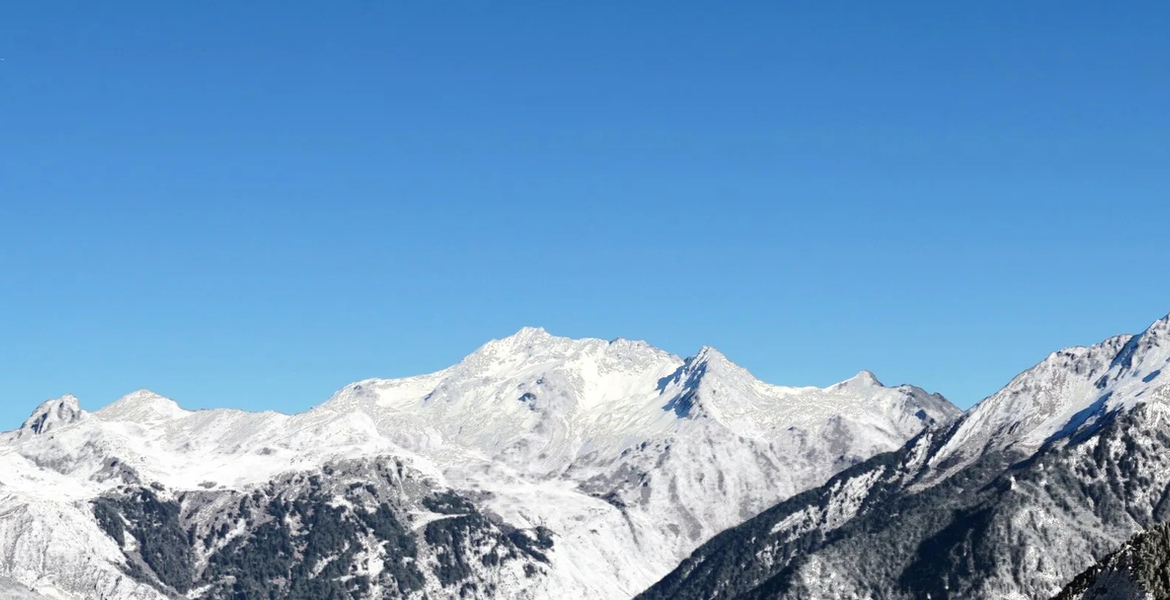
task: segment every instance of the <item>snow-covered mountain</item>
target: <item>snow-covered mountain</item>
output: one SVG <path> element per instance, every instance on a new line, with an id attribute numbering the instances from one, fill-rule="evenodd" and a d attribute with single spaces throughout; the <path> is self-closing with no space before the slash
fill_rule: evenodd
<path id="1" fill-rule="evenodd" d="M 1115 337 L 1093 346 L 1055 352 L 970 411 L 950 427 L 925 431 L 894 453 L 882 454 L 837 475 L 824 485 L 791 498 L 711 540 L 640 597 L 646 599 L 868 598 L 913 599 L 1050 598 L 1087 567 L 1116 549 L 1132 535 L 1170 519 L 1170 316 L 1156 322 L 1140 335 Z"/>
<path id="2" fill-rule="evenodd" d="M 310 412 L 293 415 L 222 410 L 189 411 L 152 392 L 139 391 L 91 414 L 68 396 L 42 404 L 20 429 L 0 435 L 0 575 L 49 597 L 122 599 L 264 597 L 295 598 L 368 598 L 395 597 L 628 598 L 653 583 L 709 537 L 878 453 L 895 450 L 926 427 L 951 421 L 960 412 L 942 398 L 909 386 L 885 387 L 869 372 L 824 389 L 779 387 L 761 382 L 710 347 L 686 360 L 633 340 L 562 339 L 539 329 L 525 329 L 510 337 L 488 343 L 451 368 L 423 376 L 353 383 Z"/>

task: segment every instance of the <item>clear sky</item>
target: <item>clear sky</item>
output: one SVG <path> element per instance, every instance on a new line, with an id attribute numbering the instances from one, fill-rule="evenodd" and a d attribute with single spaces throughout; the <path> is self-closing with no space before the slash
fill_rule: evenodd
<path id="1" fill-rule="evenodd" d="M 909 381 L 969 406 L 1054 349 L 1139 330 L 1170 311 L 1170 6 L 1163 2 L 642 2 L 542 3 L 424 2 L 6 2 L 0 9 L 0 425 L 15 428 L 41 400 L 73 392 L 92 410 L 138 388 L 150 388 L 189 406 L 303 411 L 352 380 L 418 374 L 450 365 L 483 342 L 535 324 L 559 335 L 642 339 L 683 356 L 711 344 L 770 383 L 826 385 L 868 368 L 887 384 Z"/>

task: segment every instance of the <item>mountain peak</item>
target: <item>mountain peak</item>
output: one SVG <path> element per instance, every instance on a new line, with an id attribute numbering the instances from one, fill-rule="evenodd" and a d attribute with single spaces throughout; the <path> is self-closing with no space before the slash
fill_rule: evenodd
<path id="1" fill-rule="evenodd" d="M 140 421 L 147 421 L 176 418 L 187 413 L 175 401 L 146 389 L 142 389 L 126 395 L 96 413 L 104 418 L 117 420 Z"/>
<path id="2" fill-rule="evenodd" d="M 546 340 L 553 337 L 547 330 L 542 327 L 525 326 L 513 334 L 503 339 L 505 340 L 526 341 L 524 342 Z"/>
<path id="3" fill-rule="evenodd" d="M 21 429 L 36 434 L 41 434 L 78 421 L 84 418 L 87 414 L 80 408 L 78 399 L 72 395 L 67 394 L 59 398 L 46 401 L 36 408 L 30 417 L 26 420 Z"/>
<path id="4" fill-rule="evenodd" d="M 936 461 L 950 460 L 958 454 L 972 459 L 989 447 L 1037 448 L 1058 438 L 1070 435 L 1086 424 L 1099 423 L 1101 415 L 1120 406 L 1146 401 L 1154 396 L 1143 396 L 1151 383 L 1156 385 L 1161 370 L 1170 360 L 1170 345 L 1165 338 L 1170 321 L 1169 317 L 1158 320 L 1139 335 L 1124 334 L 1112 336 L 1096 344 L 1085 346 L 1073 346 L 1051 353 L 1037 364 L 1017 375 L 1003 388 L 972 407 L 946 446 L 936 454 Z"/>
<path id="5" fill-rule="evenodd" d="M 696 355 L 689 360 L 689 362 L 696 365 L 701 364 L 706 365 L 707 369 L 713 369 L 720 370 L 726 373 L 733 373 L 739 376 L 754 378 L 746 369 L 734 362 L 719 350 L 711 346 L 702 346 Z"/>
<path id="6" fill-rule="evenodd" d="M 1140 363 L 1146 354 L 1156 354 L 1158 359 L 1162 358 L 1170 348 L 1170 314 L 1156 321 L 1140 334 L 1130 337 L 1114 358 L 1111 364 L 1112 367 L 1119 367 L 1123 370 L 1130 370 L 1136 363 Z"/>
<path id="7" fill-rule="evenodd" d="M 845 387 L 885 387 L 876 377 L 874 373 L 868 370 L 863 370 L 852 377 L 835 385 Z"/>
<path id="8" fill-rule="evenodd" d="M 714 347 L 703 345 L 694 358 L 695 362 L 714 362 L 718 361 L 723 362 L 731 362 L 724 354 Z"/>
<path id="9" fill-rule="evenodd" d="M 458 368 L 485 375 L 509 373 L 517 369 L 539 365 L 564 362 L 606 363 L 628 367 L 668 359 L 673 356 L 644 342 L 619 338 L 609 341 L 597 338 L 585 338 L 577 339 L 553 335 L 540 327 L 525 327 L 510 336 L 489 341 L 464 358 L 459 364 Z"/>
<path id="10" fill-rule="evenodd" d="M 490 340 L 478 349 L 475 353 L 490 352 L 500 354 L 521 352 L 537 350 L 562 342 L 569 342 L 574 341 L 569 338 L 554 336 L 542 327 L 531 327 L 527 326 L 510 335 L 502 338 Z"/>
<path id="11" fill-rule="evenodd" d="M 498 371 L 513 368 L 534 358 L 540 358 L 552 355 L 564 354 L 575 341 L 569 338 L 553 336 L 544 329 L 537 327 L 525 327 L 511 335 L 503 338 L 491 340 L 481 346 L 462 360 L 460 366 L 476 371 Z"/>
<path id="12" fill-rule="evenodd" d="M 719 377 L 746 382 L 759 381 L 748 370 L 732 361 L 720 351 L 710 346 L 703 346 L 696 355 L 686 360 L 686 366 L 689 371 L 695 372 L 700 379 L 708 373 L 715 374 Z"/>

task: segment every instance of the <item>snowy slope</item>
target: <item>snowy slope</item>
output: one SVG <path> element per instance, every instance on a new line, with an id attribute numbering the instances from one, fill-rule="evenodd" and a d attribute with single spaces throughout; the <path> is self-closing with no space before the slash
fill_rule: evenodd
<path id="1" fill-rule="evenodd" d="M 726 598 L 1049 598 L 1071 579 L 1135 533 L 1170 519 L 1170 360 L 1170 317 L 1159 320 L 1139 336 L 1117 336 L 1094 346 L 1057 351 L 974 408 L 953 425 L 917 437 L 895 453 L 879 455 L 836 476 L 825 485 L 785 501 L 704 545 L 643 596 L 647 599 Z"/>
<path id="2" fill-rule="evenodd" d="M 43 595 L 24 585 L 9 579 L 4 578 L 0 578 L 0 598 L 7 600 L 48 600 L 47 596 Z"/>
<path id="3" fill-rule="evenodd" d="M 144 496 L 135 489 L 155 489 L 162 499 L 145 505 L 174 506 L 175 524 L 193 529 L 192 561 L 205 565 L 220 552 L 244 552 L 231 539 L 248 540 L 283 510 L 281 502 L 345 502 L 285 494 L 272 487 L 293 473 L 326 474 L 357 461 L 401 464 L 402 473 L 374 496 L 349 501 L 342 519 L 351 544 L 377 544 L 376 527 L 365 534 L 364 514 L 381 507 L 421 535 L 417 560 L 447 566 L 423 571 L 431 597 L 456 594 L 470 582 L 503 587 L 516 597 L 627 598 L 646 587 L 707 538 L 873 454 L 895 449 L 930 423 L 952 420 L 960 412 L 942 398 L 909 386 L 885 387 L 867 372 L 829 388 L 790 388 L 763 383 L 710 347 L 685 360 L 637 341 L 560 338 L 529 327 L 508 338 L 489 342 L 454 366 L 432 374 L 396 380 L 367 380 L 347 386 L 319 407 L 297 415 L 220 410 L 186 411 L 173 401 L 147 391 L 135 392 L 95 413 L 82 411 L 72 396 L 44 403 L 20 430 L 0 435 L 0 573 L 24 584 L 51 583 L 79 597 L 156 598 L 200 581 L 209 571 L 169 574 L 165 555 L 151 556 L 149 528 L 136 529 Z M 192 504 L 197 493 L 210 504 L 251 494 L 268 498 L 232 523 L 207 527 L 216 517 Z M 449 518 L 428 508 L 448 489 L 455 490 L 481 517 L 460 517 L 461 535 L 439 528 Z M 495 556 L 504 547 L 511 558 L 493 566 L 454 567 L 443 562 L 453 556 Z M 94 516 L 95 498 L 111 507 L 130 534 L 120 543 L 111 540 L 111 522 Z M 518 532 L 549 531 L 551 547 L 533 551 Z M 309 543 L 304 527 L 289 526 L 285 534 L 293 543 Z M 488 545 L 452 551 L 468 534 Z M 532 575 L 504 580 L 502 563 Z M 317 505 L 304 515 L 334 514 Z M 409 492 L 390 489 L 411 481 Z"/>

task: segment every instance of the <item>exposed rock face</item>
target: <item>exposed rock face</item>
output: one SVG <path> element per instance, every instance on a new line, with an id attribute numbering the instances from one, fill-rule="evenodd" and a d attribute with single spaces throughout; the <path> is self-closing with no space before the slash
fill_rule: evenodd
<path id="1" fill-rule="evenodd" d="M 22 426 L 19 432 L 23 435 L 35 435 L 48 433 L 58 428 L 78 422 L 86 416 L 80 407 L 77 399 L 69 394 L 58 399 L 47 401 L 38 407 Z"/>
<path id="2" fill-rule="evenodd" d="M 320 475 L 288 475 L 245 494 L 234 491 L 188 491 L 177 494 L 160 486 L 118 489 L 91 502 L 98 526 L 119 545 L 127 558 L 126 573 L 166 594 L 186 595 L 193 592 L 204 598 L 255 598 L 296 599 L 335 598 L 490 597 L 502 594 L 522 594 L 535 577 L 548 572 L 547 552 L 554 548 L 553 535 L 542 527 L 523 531 L 479 512 L 473 502 L 453 491 L 440 490 L 398 461 L 390 458 L 328 465 Z"/>
<path id="3" fill-rule="evenodd" d="M 1170 597 L 1170 524 L 1164 523 L 1131 538 L 1118 550 L 1110 554 L 1075 578 L 1053 600 L 1155 600 Z"/>

